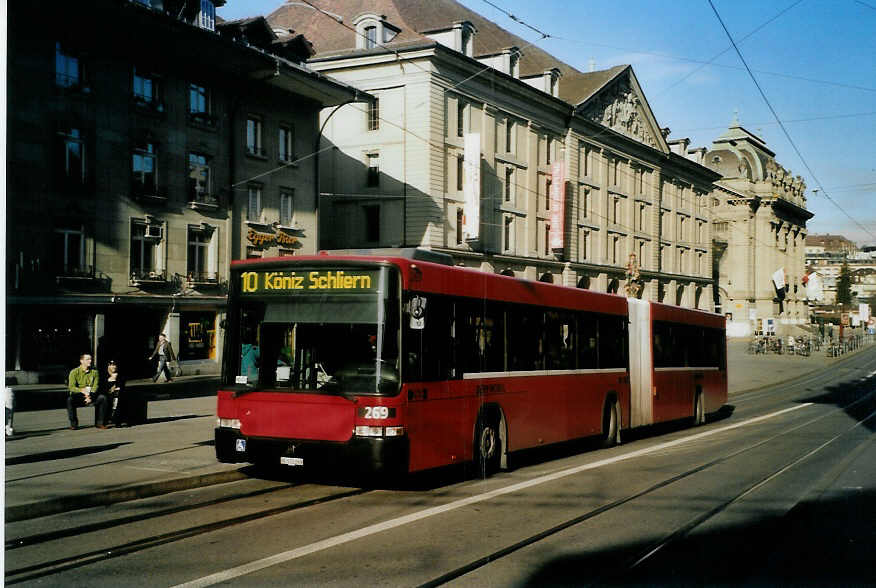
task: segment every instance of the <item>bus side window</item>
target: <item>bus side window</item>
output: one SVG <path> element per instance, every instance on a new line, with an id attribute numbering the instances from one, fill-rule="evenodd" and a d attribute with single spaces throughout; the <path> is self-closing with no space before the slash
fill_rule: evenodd
<path id="1" fill-rule="evenodd" d="M 500 305 L 481 301 L 466 300 L 457 302 L 457 356 L 463 373 L 475 373 L 504 371 L 504 313 Z"/>
<path id="2" fill-rule="evenodd" d="M 669 325 L 663 322 L 655 321 L 653 325 L 653 362 L 655 368 L 670 367 L 672 358 L 671 342 L 670 338 Z"/>
<path id="3" fill-rule="evenodd" d="M 626 317 L 601 316 L 598 321 L 599 335 L 598 339 L 599 353 L 599 368 L 626 368 L 627 360 Z"/>
<path id="4" fill-rule="evenodd" d="M 557 370 L 574 369 L 575 365 L 574 345 L 575 327 L 574 317 L 570 314 L 557 312 L 547 312 L 544 332 L 546 355 L 546 369 L 553 369 Z"/>
<path id="5" fill-rule="evenodd" d="M 578 324 L 578 369 L 596 369 L 598 364 L 597 339 L 597 321 L 594 316 L 587 314 L 579 315 Z"/>
<path id="6" fill-rule="evenodd" d="M 542 309 L 520 305 L 511 305 L 508 309 L 508 370 L 513 371 L 529 371 L 543 369 L 542 346 L 543 313 Z"/>

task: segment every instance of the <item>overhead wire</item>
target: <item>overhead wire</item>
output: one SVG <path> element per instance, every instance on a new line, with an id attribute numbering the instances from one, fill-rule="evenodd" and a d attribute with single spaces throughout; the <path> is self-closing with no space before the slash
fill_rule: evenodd
<path id="1" fill-rule="evenodd" d="M 516 22 L 540 34 L 545 38 L 550 38 L 559 39 L 561 38 L 543 31 L 529 24 L 524 22 L 509 11 L 497 5 L 489 0 L 481 0 L 485 3 L 500 11 Z M 801 2 L 802 0 L 796 2 L 772 17 L 745 36 L 747 38 L 754 34 Z M 764 245 L 768 245 L 755 237 L 745 235 Z M 706 207 L 707 217 L 712 215 L 711 207 Z M 694 210 L 697 208 L 690 202 L 687 203 L 691 205 L 690 210 Z M 664 236 L 658 235 L 656 240 L 662 240 Z M 592 136 L 588 138 L 597 138 L 597 136 Z M 604 135 L 602 131 L 598 136 Z M 714 222 L 710 218 L 709 223 Z M 683 201 L 683 197 L 678 196 Z M 717 55 L 713 60 L 718 57 Z M 634 229 L 631 230 L 638 232 Z"/>
<path id="2" fill-rule="evenodd" d="M 713 62 L 733 48 L 732 45 L 727 47 L 723 50 L 717 53 L 705 63 L 701 64 L 669 86 L 663 89 L 655 95 L 655 98 L 667 93 L 671 90 L 679 85 L 707 66 L 712 64 Z M 776 20 L 796 6 L 800 4 L 803 0 L 797 0 L 739 39 L 740 44 Z"/>
<path id="3" fill-rule="evenodd" d="M 594 207 L 589 209 L 588 218 L 592 215 L 605 221 L 605 227 L 599 227 L 607 232 L 620 233 L 617 229 L 623 229 L 636 240 L 636 235 L 645 232 L 637 229 L 633 226 L 617 222 L 607 215 L 599 213 Z M 257 179 L 289 167 L 325 151 L 333 149 L 334 145 L 327 147 L 302 156 L 275 168 L 260 173 L 252 177 L 235 183 L 233 187 L 235 189 L 244 184 L 251 183 Z M 446 142 L 433 141 L 419 135 L 405 126 L 390 120 L 378 114 L 378 119 L 420 140 L 433 147 L 440 149 L 446 153 L 448 146 Z M 676 237 L 666 237 L 661 234 L 655 235 L 649 235 L 649 240 L 657 243 L 668 241 L 679 247 L 697 249 L 696 243 L 691 240 L 682 240 Z M 332 15 L 313 5 L 307 0 L 302 0 L 320 13 L 358 35 L 363 37 L 361 33 L 339 21 Z M 682 209 L 681 213 L 689 213 L 691 217 L 696 215 L 697 205 L 691 200 L 677 194 L 678 202 L 688 204 L 687 210 Z M 493 67 L 486 65 L 476 73 L 445 89 L 452 91 L 467 81 L 488 71 L 494 71 Z M 408 62 L 423 71 L 428 71 L 411 58 L 404 57 L 397 51 L 378 42 L 378 45 L 396 54 L 397 59 Z M 527 185 L 516 183 L 514 187 L 516 192 L 522 189 L 527 193 L 535 195 L 537 199 L 543 196 L 550 197 L 541 194 L 538 189 L 534 190 Z M 597 133 L 587 135 L 578 133 L 581 139 L 597 140 L 601 137 L 614 132 L 607 128 Z M 554 38 L 550 35 L 515 18 L 513 20 L 535 31 L 542 36 L 542 40 L 546 38 Z M 709 223 L 713 223 L 713 213 L 710 206 L 705 206 L 700 208 Z M 484 195 L 486 199 L 493 201 L 501 199 L 505 197 L 501 192 L 497 194 L 490 193 Z M 367 107 L 361 107 L 355 104 L 350 104 L 345 107 L 356 110 L 368 116 Z M 482 225 L 487 228 L 501 228 L 502 224 L 485 222 L 482 221 Z M 620 173 L 635 181 L 635 176 L 622 169 Z M 491 2 L 483 0 L 499 10 L 503 10 Z M 622 197 L 627 198 L 631 196 L 626 193 L 620 193 Z M 611 188 L 605 185 L 606 192 L 610 192 Z M 374 198 L 380 198 L 381 194 L 374 194 Z M 580 263 L 592 263 L 588 259 Z M 501 183 L 501 179 L 497 173 L 496 178 Z M 707 244 L 701 246 L 708 251 Z M 708 192 L 702 197 L 709 197 Z M 566 234 L 564 241 L 570 236 Z M 676 214 L 679 214 L 679 210 L 675 210 Z M 763 241 L 755 239 L 766 245 Z M 750 234 L 745 236 L 751 238 Z M 635 210 L 632 215 L 635 217 Z"/>
<path id="4" fill-rule="evenodd" d="M 783 133 L 814 181 L 818 186 L 823 195 L 848 217 L 851 221 L 874 239 L 876 239 L 876 235 L 863 225 L 836 202 L 826 191 L 796 144 L 793 140 L 761 86 L 743 56 L 739 48 L 726 26 L 715 6 L 712 0 L 707 0 L 720 24 L 735 50 L 740 60 L 743 64 L 761 96 L 776 120 Z"/>

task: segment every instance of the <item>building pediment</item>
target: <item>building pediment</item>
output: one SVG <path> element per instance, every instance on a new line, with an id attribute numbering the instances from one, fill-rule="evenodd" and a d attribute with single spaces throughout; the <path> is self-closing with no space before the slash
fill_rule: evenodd
<path id="1" fill-rule="evenodd" d="M 669 152 L 669 148 L 662 134 L 651 110 L 636 80 L 631 68 L 627 67 L 622 73 L 606 84 L 581 104 L 578 108 L 579 113 L 585 118 L 644 144 L 664 152 Z"/>

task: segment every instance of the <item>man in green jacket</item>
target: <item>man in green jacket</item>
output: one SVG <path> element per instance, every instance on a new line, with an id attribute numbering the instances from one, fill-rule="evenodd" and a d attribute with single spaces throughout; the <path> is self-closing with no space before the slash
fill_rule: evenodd
<path id="1" fill-rule="evenodd" d="M 105 396 L 97 396 L 99 377 L 97 370 L 92 369 L 92 355 L 83 352 L 80 356 L 80 365 L 69 372 L 68 380 L 68 391 L 67 406 L 70 428 L 74 430 L 78 428 L 78 421 L 76 407 L 92 404 L 92 399 L 94 399 L 97 427 L 101 429 L 106 429 L 105 422 L 106 400 Z"/>

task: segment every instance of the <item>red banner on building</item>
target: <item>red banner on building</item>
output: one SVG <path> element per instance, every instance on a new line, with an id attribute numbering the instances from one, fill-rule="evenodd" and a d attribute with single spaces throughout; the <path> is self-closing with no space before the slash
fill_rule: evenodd
<path id="1" fill-rule="evenodd" d="M 550 207 L 551 211 L 550 218 L 550 248 L 555 250 L 564 248 L 565 193 L 565 172 L 563 159 L 552 162 L 551 170 L 552 176 L 550 194 Z"/>

